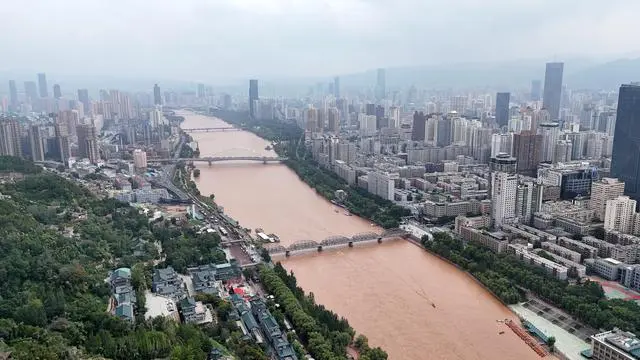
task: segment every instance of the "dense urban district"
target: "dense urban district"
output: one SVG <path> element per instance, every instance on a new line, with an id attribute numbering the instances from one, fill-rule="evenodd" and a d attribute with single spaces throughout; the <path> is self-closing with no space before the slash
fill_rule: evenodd
<path id="1" fill-rule="evenodd" d="M 295 97 L 260 97 L 258 80 L 249 80 L 249 92 L 231 93 L 198 83 L 195 88 L 161 91 L 157 83 L 151 92 L 111 90 L 64 92 L 57 83 L 50 94 L 45 73 L 25 83 L 22 93 L 12 79 L 7 97 L 0 97 L 0 359 L 164 359 L 383 360 L 390 356 L 353 328 L 346 318 L 323 306 L 285 267 L 288 258 L 326 252 L 391 241 L 405 241 L 469 276 L 519 317 L 520 321 L 496 319 L 508 331 L 540 357 L 640 360 L 640 278 L 640 215 L 637 211 L 640 153 L 640 84 L 624 84 L 618 89 L 573 90 L 563 83 L 564 63 L 547 63 L 544 78 L 505 93 L 476 89 L 447 90 L 387 87 L 385 69 L 378 69 L 373 88 L 341 88 L 339 76 Z M 337 214 L 362 218 L 379 231 L 281 243 L 279 235 L 245 227 L 227 214 L 215 194 L 201 193 L 197 180 L 205 168 L 219 162 L 283 163 L 330 204 Z M 199 133 L 229 133 L 251 132 L 269 143 L 264 152 L 202 154 L 197 138 Z M 186 127 L 185 116 L 196 115 L 226 126 Z M 426 307 L 437 309 L 437 304 L 428 300 Z"/>

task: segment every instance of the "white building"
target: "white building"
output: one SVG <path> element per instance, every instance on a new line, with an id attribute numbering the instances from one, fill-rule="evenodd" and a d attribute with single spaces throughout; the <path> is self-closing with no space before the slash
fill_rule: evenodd
<path id="1" fill-rule="evenodd" d="M 133 153 L 133 157 L 135 169 L 146 169 L 147 167 L 147 156 L 146 152 L 140 149 L 135 149 Z"/>
<path id="2" fill-rule="evenodd" d="M 542 135 L 542 147 L 541 162 L 553 162 L 555 158 L 555 152 L 556 146 L 559 136 L 560 129 L 558 123 L 543 123 L 539 125 L 538 130 L 538 134 Z"/>
<path id="3" fill-rule="evenodd" d="M 604 228 L 607 230 L 615 230 L 627 234 L 633 233 L 634 229 L 634 219 L 636 204 L 637 202 L 626 196 L 620 196 L 615 199 L 609 200 L 606 202 L 604 223 Z"/>
<path id="4" fill-rule="evenodd" d="M 506 153 L 512 156 L 513 133 L 507 133 L 505 134 L 493 134 L 491 144 L 491 157 L 496 157 L 500 153 Z"/>
<path id="5" fill-rule="evenodd" d="M 397 106 L 393 106 L 389 108 L 389 127 L 392 128 L 396 128 L 396 129 L 400 128 L 400 108 L 396 107 Z"/>
<path id="6" fill-rule="evenodd" d="M 491 189 L 492 211 L 494 226 L 499 227 L 506 220 L 512 219 L 516 217 L 516 204 L 518 181 L 517 175 L 504 172 L 493 172 L 491 175 Z"/>
<path id="7" fill-rule="evenodd" d="M 377 128 L 377 119 L 375 115 L 366 115 L 361 113 L 358 116 L 360 127 L 360 136 L 371 136 L 376 134 Z"/>
<path id="8" fill-rule="evenodd" d="M 386 173 L 375 171 L 368 172 L 367 179 L 368 191 L 381 197 L 387 200 L 393 200 L 394 198 L 395 179 L 399 179 L 399 175 L 396 173 Z"/>
<path id="9" fill-rule="evenodd" d="M 615 199 L 624 194 L 624 182 L 614 178 L 603 178 L 603 179 L 592 184 L 591 197 L 589 203 L 589 208 L 594 210 L 597 220 L 603 221 L 605 216 L 606 202 L 609 200 Z"/>
<path id="10" fill-rule="evenodd" d="M 156 128 L 164 124 L 164 120 L 162 113 L 159 109 L 155 109 L 150 111 L 149 115 L 150 119 L 150 123 L 152 127 L 152 128 Z"/>

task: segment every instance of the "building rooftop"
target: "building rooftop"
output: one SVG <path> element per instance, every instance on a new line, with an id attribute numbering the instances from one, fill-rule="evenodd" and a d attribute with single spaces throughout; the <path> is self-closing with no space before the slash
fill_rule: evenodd
<path id="1" fill-rule="evenodd" d="M 623 263 L 615 259 L 611 258 L 606 258 L 602 260 L 606 262 L 607 262 L 613 265 L 618 265 Z"/>
<path id="2" fill-rule="evenodd" d="M 597 334 L 593 336 L 594 339 L 611 345 L 620 350 L 621 350 L 635 358 L 640 359 L 640 341 L 636 335 L 632 333 L 615 329 L 608 332 Z"/>

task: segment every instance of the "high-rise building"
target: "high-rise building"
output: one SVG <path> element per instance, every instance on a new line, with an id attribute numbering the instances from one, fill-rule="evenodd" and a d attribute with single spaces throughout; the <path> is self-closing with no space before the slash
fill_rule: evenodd
<path id="1" fill-rule="evenodd" d="M 59 99 L 62 97 L 60 85 L 58 84 L 54 84 L 53 89 L 53 94 L 55 99 Z"/>
<path id="2" fill-rule="evenodd" d="M 18 97 L 17 88 L 15 80 L 10 80 L 9 83 L 10 106 L 12 111 L 16 111 L 19 103 Z"/>
<path id="3" fill-rule="evenodd" d="M 634 218 L 636 207 L 636 201 L 626 196 L 621 196 L 607 201 L 605 206 L 604 229 L 607 230 L 614 230 L 626 234 L 632 233 L 634 224 Z"/>
<path id="4" fill-rule="evenodd" d="M 340 98 L 340 79 L 337 75 L 334 79 L 333 87 L 334 95 L 336 99 Z"/>
<path id="5" fill-rule="evenodd" d="M 541 81 L 539 80 L 532 80 L 531 85 L 531 101 L 539 101 L 541 96 Z"/>
<path id="6" fill-rule="evenodd" d="M 161 90 L 158 84 L 154 84 L 153 92 L 154 94 L 154 104 L 157 105 L 162 105 L 162 99 Z"/>
<path id="7" fill-rule="evenodd" d="M 600 221 L 604 220 L 607 201 L 618 198 L 618 197 L 623 195 L 625 187 L 625 183 L 613 178 L 604 178 L 599 181 L 593 182 L 591 188 L 591 197 L 588 204 L 589 209 L 594 210 L 596 218 Z"/>
<path id="8" fill-rule="evenodd" d="M 77 126 L 78 145 L 78 149 L 79 157 L 83 158 L 87 158 L 93 164 L 97 163 L 100 158 L 99 153 L 97 141 L 97 132 L 95 126 L 88 124 L 82 124 Z"/>
<path id="9" fill-rule="evenodd" d="M 258 80 L 254 79 L 250 79 L 252 80 L 249 80 L 249 104 L 250 116 L 254 118 L 256 117 L 255 104 L 259 99 L 258 86 Z"/>
<path id="10" fill-rule="evenodd" d="M 395 106 L 393 106 L 389 108 L 389 124 L 388 124 L 390 128 L 400 128 L 400 108 Z"/>
<path id="11" fill-rule="evenodd" d="M 555 146 L 554 159 L 554 163 L 566 163 L 572 159 L 572 144 L 570 140 L 558 140 Z"/>
<path id="12" fill-rule="evenodd" d="M 540 210 L 542 206 L 543 194 L 543 186 L 540 182 L 526 181 L 522 181 L 517 188 L 516 211 L 516 215 L 520 222 L 527 224 L 531 222 L 534 214 Z"/>
<path id="13" fill-rule="evenodd" d="M 381 68 L 377 69 L 377 76 L 376 89 L 375 93 L 377 102 L 378 101 L 380 101 L 385 98 L 386 94 L 386 73 L 385 69 Z"/>
<path id="14" fill-rule="evenodd" d="M 513 141 L 513 154 L 517 160 L 517 169 L 520 174 L 532 176 L 536 174 L 537 168 L 540 162 L 542 143 L 542 135 L 537 135 L 531 131 L 523 131 L 519 134 L 515 134 Z"/>
<path id="15" fill-rule="evenodd" d="M 31 150 L 31 156 L 33 161 L 44 161 L 44 148 L 43 139 L 39 125 L 31 125 L 28 130 L 30 150 Z"/>
<path id="16" fill-rule="evenodd" d="M 509 114 L 510 92 L 498 92 L 496 97 L 495 118 L 498 127 L 502 127 L 507 126 L 510 118 Z"/>
<path id="17" fill-rule="evenodd" d="M 22 147 L 22 130 L 17 120 L 13 119 L 7 119 L 0 122 L 0 155 L 4 155 L 21 157 L 23 156 Z"/>
<path id="18" fill-rule="evenodd" d="M 507 133 L 503 134 L 493 134 L 491 144 L 491 157 L 493 158 L 497 156 L 498 154 L 503 153 L 507 154 L 512 155 L 513 151 L 513 133 Z"/>
<path id="19" fill-rule="evenodd" d="M 497 228 L 516 217 L 516 205 L 518 181 L 518 177 L 516 173 L 516 169 L 517 163 L 515 158 L 505 154 L 498 154 L 498 156 L 491 158 L 490 164 L 491 182 L 491 187 L 490 192 L 492 201 L 491 206 L 492 224 Z"/>
<path id="20" fill-rule="evenodd" d="M 332 107 L 328 109 L 328 127 L 329 131 L 335 132 L 339 131 L 340 125 L 340 115 L 338 110 L 336 107 Z"/>
<path id="21" fill-rule="evenodd" d="M 452 134 L 452 119 L 449 117 L 445 117 L 437 120 L 437 146 L 444 147 L 450 145 L 452 140 L 451 136 Z"/>
<path id="22" fill-rule="evenodd" d="M 538 128 L 538 132 L 542 137 L 542 145 L 540 161 L 552 163 L 555 158 L 555 151 L 557 142 L 559 138 L 560 132 L 559 124 L 554 122 L 549 123 L 545 123 L 539 124 Z"/>
<path id="23" fill-rule="evenodd" d="M 41 98 L 47 98 L 48 96 L 48 88 L 47 84 L 46 75 L 45 73 L 38 73 L 37 76 L 38 80 L 38 84 L 39 94 Z"/>
<path id="24" fill-rule="evenodd" d="M 421 112 L 416 111 L 413 116 L 412 130 L 411 141 L 424 141 L 425 137 L 426 120 L 426 116 Z"/>
<path id="25" fill-rule="evenodd" d="M 558 121 L 560 118 L 560 110 L 562 94 L 563 68 L 564 64 L 561 62 L 546 63 L 546 66 L 543 99 L 543 105 L 550 113 L 552 121 Z"/>
<path id="26" fill-rule="evenodd" d="M 66 165 L 68 165 L 69 159 L 71 154 L 70 147 L 69 135 L 67 126 L 63 123 L 57 122 L 54 127 L 56 140 L 60 161 Z"/>
<path id="27" fill-rule="evenodd" d="M 37 101 L 38 97 L 38 91 L 36 83 L 32 81 L 26 81 L 25 83 L 24 81 L 25 94 L 28 102 L 32 104 Z"/>
<path id="28" fill-rule="evenodd" d="M 134 166 L 136 170 L 141 169 L 146 169 L 147 167 L 147 156 L 146 152 L 140 149 L 135 149 L 133 153 L 133 156 Z"/>
<path id="29" fill-rule="evenodd" d="M 204 98 L 205 96 L 205 85 L 201 83 L 200 82 L 197 86 L 197 94 L 196 94 L 198 98 Z"/>
<path id="30" fill-rule="evenodd" d="M 77 93 L 79 102 L 80 102 L 84 105 L 83 106 L 85 113 L 89 113 L 93 111 L 92 110 L 91 103 L 89 97 L 88 89 L 78 89 Z"/>
<path id="31" fill-rule="evenodd" d="M 640 137 L 637 135 L 640 134 L 640 85 L 635 84 L 631 85 L 624 85 L 620 86 L 615 128 L 611 164 L 611 175 L 618 178 L 625 183 L 625 194 L 636 200 L 640 200 Z"/>

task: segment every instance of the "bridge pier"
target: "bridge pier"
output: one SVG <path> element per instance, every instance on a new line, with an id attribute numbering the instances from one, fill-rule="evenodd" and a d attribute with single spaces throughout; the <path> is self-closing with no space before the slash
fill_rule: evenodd
<path id="1" fill-rule="evenodd" d="M 379 244 L 382 243 L 382 237 L 379 237 L 377 240 L 377 241 Z"/>
<path id="2" fill-rule="evenodd" d="M 210 166 L 212 165 L 212 161 L 210 159 L 208 162 L 209 167 Z"/>
<path id="3" fill-rule="evenodd" d="M 285 253 L 285 257 L 287 257 L 287 258 L 291 256 L 290 252 L 288 249 Z"/>
<path id="4" fill-rule="evenodd" d="M 353 248 L 354 244 L 353 246 L 353 241 L 351 241 L 348 243 L 348 247 L 351 248 Z"/>
<path id="5" fill-rule="evenodd" d="M 323 248 L 321 245 L 317 247 L 317 251 L 320 252 L 324 251 L 323 250 Z"/>

